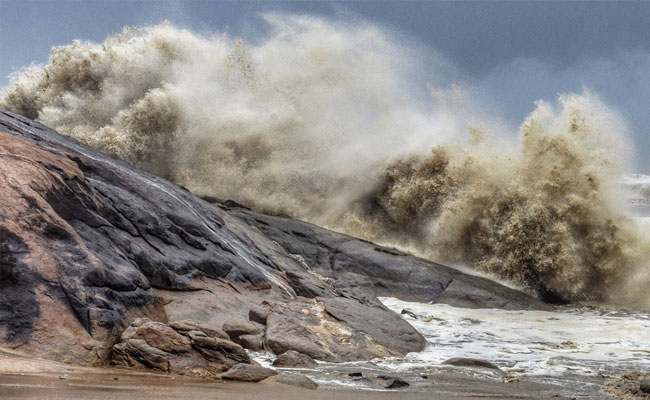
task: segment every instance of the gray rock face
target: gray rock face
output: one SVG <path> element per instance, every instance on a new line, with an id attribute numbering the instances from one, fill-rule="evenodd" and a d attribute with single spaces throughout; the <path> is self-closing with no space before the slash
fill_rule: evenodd
<path id="1" fill-rule="evenodd" d="M 258 382 L 277 374 L 277 372 L 271 369 L 249 364 L 237 364 L 225 373 L 220 376 L 222 379 L 249 382 Z"/>
<path id="2" fill-rule="evenodd" d="M 290 350 L 286 352 L 279 355 L 274 361 L 272 366 L 281 367 L 306 368 L 310 368 L 316 366 L 317 364 L 313 358 L 305 354 L 302 354 L 294 350 Z"/>
<path id="3" fill-rule="evenodd" d="M 381 305 L 374 296 L 395 296 L 406 300 L 435 301 L 471 307 L 544 308 L 544 303 L 485 279 L 468 276 L 456 270 L 302 222 L 254 213 L 232 202 L 209 203 L 164 180 L 127 166 L 33 121 L 0 110 L 0 282 L 0 345 L 18 349 L 25 354 L 87 365 L 102 365 L 112 361 L 125 365 L 171 371 L 215 371 L 249 360 L 236 341 L 253 348 L 265 347 L 279 354 L 292 349 L 322 360 L 341 361 L 360 360 L 421 350 L 426 342 L 407 322 Z"/>
<path id="4" fill-rule="evenodd" d="M 484 278 L 468 275 L 454 269 L 407 254 L 397 250 L 380 246 L 304 222 L 259 214 L 241 207 L 223 207 L 281 245 L 288 253 L 299 256 L 304 268 L 323 277 L 325 281 L 321 280 L 322 292 L 327 292 L 328 288 L 334 287 L 336 293 L 364 301 L 379 296 L 397 297 L 407 301 L 438 302 L 460 307 L 516 309 L 549 309 L 547 305 L 532 297 Z"/>

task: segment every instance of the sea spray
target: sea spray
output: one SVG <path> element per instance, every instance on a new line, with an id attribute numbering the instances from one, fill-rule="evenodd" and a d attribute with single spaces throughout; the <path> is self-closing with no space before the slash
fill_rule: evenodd
<path id="1" fill-rule="evenodd" d="M 150 28 L 126 29 L 100 44 L 84 42 L 53 48 L 48 64 L 16 73 L 0 98 L 2 107 L 40 121 L 112 155 L 185 186 L 195 193 L 233 199 L 262 211 L 296 217 L 384 243 L 408 247 L 419 254 L 442 261 L 471 266 L 521 285 L 551 301 L 615 301 L 648 304 L 648 237 L 627 214 L 617 185 L 625 160 L 625 123 L 592 93 L 560 96 L 557 108 L 541 101 L 520 128 L 518 141 L 474 107 L 458 85 L 442 91 L 430 84 L 436 100 L 427 110 L 414 93 L 422 67 L 414 48 L 398 44 L 387 31 L 370 24 L 348 25 L 312 17 L 274 14 L 264 16 L 272 29 L 260 43 L 251 44 L 224 34 L 204 36 L 164 23 Z"/>

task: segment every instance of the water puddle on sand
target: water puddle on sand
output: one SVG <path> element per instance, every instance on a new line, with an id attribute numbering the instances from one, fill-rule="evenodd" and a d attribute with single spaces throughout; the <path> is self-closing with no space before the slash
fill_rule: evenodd
<path id="1" fill-rule="evenodd" d="M 376 363 L 396 371 L 405 371 L 419 367 L 438 365 L 451 357 L 468 357 L 490 361 L 510 375 L 535 375 L 552 376 L 573 375 L 610 376 L 631 370 L 647 370 L 650 366 L 650 316 L 646 314 L 635 314 L 615 312 L 597 312 L 592 310 L 532 311 L 509 311 L 497 309 L 474 309 L 458 308 L 442 304 L 426 304 L 402 301 L 394 298 L 380 298 L 384 305 L 399 314 L 405 309 L 413 315 L 403 314 L 404 318 L 426 338 L 428 343 L 424 351 L 417 353 L 409 353 L 406 357 L 375 360 Z"/>

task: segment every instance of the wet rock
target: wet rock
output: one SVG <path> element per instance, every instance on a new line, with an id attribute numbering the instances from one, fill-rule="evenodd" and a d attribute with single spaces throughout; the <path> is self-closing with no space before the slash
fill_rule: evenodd
<path id="1" fill-rule="evenodd" d="M 263 325 L 266 325 L 267 320 L 269 313 L 269 307 L 264 305 L 253 305 L 249 311 L 249 321 L 256 322 Z"/>
<path id="2" fill-rule="evenodd" d="M 349 236 L 337 234 L 311 224 L 286 218 L 262 215 L 245 209 L 232 209 L 232 213 L 249 224 L 258 228 L 267 237 L 278 243 L 290 253 L 299 255 L 312 272 L 330 280 L 339 295 L 350 288 L 356 297 L 391 296 L 408 301 L 444 303 L 460 307 L 518 309 L 549 309 L 547 305 L 540 301 L 519 291 L 505 287 L 487 279 L 468 275 L 454 269 L 365 241 L 359 240 Z"/>
<path id="3" fill-rule="evenodd" d="M 262 381 L 261 383 L 275 383 L 289 385 L 307 389 L 313 390 L 318 388 L 318 384 L 306 376 L 294 374 L 282 374 L 270 377 Z"/>
<path id="4" fill-rule="evenodd" d="M 397 389 L 407 387 L 411 385 L 403 379 L 399 377 L 395 377 L 384 375 L 379 375 L 374 378 L 370 378 L 364 377 L 360 374 L 354 376 L 353 381 L 364 384 L 373 387 L 385 389 Z"/>
<path id="5" fill-rule="evenodd" d="M 603 386 L 603 392 L 607 393 L 615 398 L 620 399 L 650 398 L 649 393 L 650 373 L 644 373 L 637 371 L 632 371 L 614 379 L 607 381 Z"/>
<path id="6" fill-rule="evenodd" d="M 420 351 L 424 345 L 424 339 L 399 316 L 385 309 L 369 306 L 355 300 L 343 299 L 340 303 L 331 298 L 305 299 L 300 298 L 282 305 L 275 305 L 268 318 L 265 339 L 266 347 L 276 354 L 281 354 L 289 350 L 294 350 L 317 359 L 336 362 L 346 360 L 367 360 L 372 358 L 404 354 L 409 351 Z M 378 318 L 374 321 L 383 321 L 382 327 L 377 327 L 377 323 L 368 322 L 372 318 Z M 353 321 L 354 318 L 363 318 L 359 321 Z M 348 306 L 348 310 L 342 309 Z"/>
<path id="7" fill-rule="evenodd" d="M 223 324 L 223 329 L 233 341 L 237 340 L 240 336 L 245 335 L 258 335 L 263 333 L 263 326 L 255 322 L 240 320 L 231 320 Z"/>
<path id="8" fill-rule="evenodd" d="M 641 382 L 639 387 L 641 392 L 648 394 L 650 394 L 650 380 L 646 380 L 646 381 Z"/>
<path id="9" fill-rule="evenodd" d="M 271 369 L 249 364 L 237 364 L 231 368 L 225 373 L 221 375 L 221 378 L 227 380 L 232 380 L 248 382 L 258 382 L 276 374 L 277 376 L 277 372 Z"/>
<path id="10" fill-rule="evenodd" d="M 463 358 L 457 357 L 459 358 L 452 358 L 447 360 L 442 363 L 445 365 L 449 365 L 461 367 L 480 368 L 490 369 L 500 371 L 502 370 L 499 367 L 492 363 L 488 361 L 478 359 L 470 358 Z"/>
<path id="11" fill-rule="evenodd" d="M 237 339 L 237 343 L 241 345 L 243 348 L 248 349 L 254 351 L 264 351 L 264 338 L 262 334 L 257 335 L 242 335 Z"/>
<path id="12" fill-rule="evenodd" d="M 410 386 L 409 383 L 402 379 L 398 377 L 397 378 L 393 378 L 386 380 L 384 387 L 388 389 L 393 389 L 406 387 Z"/>
<path id="13" fill-rule="evenodd" d="M 290 350 L 278 356 L 274 361 L 272 366 L 281 367 L 285 367 L 308 368 L 313 367 L 317 365 L 313 358 L 308 355 L 299 353 L 298 351 Z"/>

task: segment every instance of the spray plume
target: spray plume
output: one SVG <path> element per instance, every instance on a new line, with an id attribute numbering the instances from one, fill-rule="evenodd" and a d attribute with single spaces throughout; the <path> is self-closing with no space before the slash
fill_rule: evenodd
<path id="1" fill-rule="evenodd" d="M 77 42 L 53 49 L 47 65 L 29 67 L 14 75 L 0 98 L 0 106 L 44 123 L 79 140 L 201 194 L 232 199 L 262 211 L 299 218 L 379 242 L 403 247 L 435 260 L 472 267 L 514 283 L 549 300 L 590 301 L 648 305 L 650 243 L 639 225 L 626 214 L 619 183 L 627 157 L 624 121 L 592 93 L 561 95 L 556 106 L 540 101 L 519 129 L 517 141 L 499 124 L 470 105 L 460 86 L 431 90 L 435 101 L 425 110 L 413 94 L 422 69 L 414 48 L 400 45 L 384 30 L 372 24 L 348 25 L 312 17 L 272 14 L 264 16 L 271 30 L 259 44 L 248 44 L 224 34 L 204 36 L 163 23 L 154 27 L 127 29 L 101 43 Z"/>

